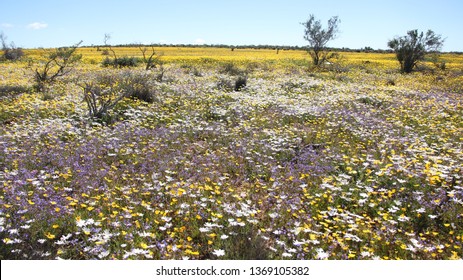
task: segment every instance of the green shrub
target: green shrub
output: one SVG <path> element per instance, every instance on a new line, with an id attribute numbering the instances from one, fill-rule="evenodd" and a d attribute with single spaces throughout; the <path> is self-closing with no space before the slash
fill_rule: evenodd
<path id="1" fill-rule="evenodd" d="M 30 88 L 26 86 L 18 85 L 1 85 L 0 88 L 0 97 L 4 96 L 17 95 L 25 92 L 29 92 L 30 90 Z"/>
<path id="2" fill-rule="evenodd" d="M 22 48 L 16 47 L 14 43 L 12 41 L 9 45 L 7 42 L 7 38 L 3 33 L 0 33 L 0 43 L 2 44 L 2 48 L 3 54 L 1 58 L 5 59 L 6 60 L 15 61 L 20 59 L 24 56 L 24 52 Z"/>
<path id="3" fill-rule="evenodd" d="M 107 57 L 103 60 L 102 65 L 103 67 L 107 67 L 111 66 L 115 68 L 135 67 L 137 66 L 139 62 L 138 58 L 134 57 L 123 56 L 123 57 L 111 59 L 112 58 Z"/>
<path id="4" fill-rule="evenodd" d="M 4 52 L 3 57 L 7 60 L 15 61 L 21 59 L 24 55 L 24 53 L 22 49 L 20 48 L 12 48 L 10 49 L 5 49 Z"/>
<path id="5" fill-rule="evenodd" d="M 92 80 L 81 85 L 83 90 L 84 100 L 88 106 L 89 117 L 99 119 L 104 121 L 108 120 L 112 120 L 111 112 L 122 99 L 127 98 L 134 98 L 151 103 L 155 101 L 155 94 L 154 85 L 151 83 L 155 80 L 147 73 L 140 74 L 129 71 L 124 72 L 116 75 L 101 74 Z"/>
<path id="6" fill-rule="evenodd" d="M 247 84 L 247 77 L 245 76 L 240 76 L 235 80 L 235 84 L 234 89 L 236 91 L 241 91 L 241 89 L 243 89 Z"/>
<path id="7" fill-rule="evenodd" d="M 34 78 L 35 84 L 34 86 L 37 91 L 41 92 L 45 92 L 47 89 L 47 87 L 54 83 L 57 79 L 66 75 L 70 73 L 77 63 L 81 60 L 82 56 L 81 54 L 77 54 L 76 51 L 79 46 L 82 42 L 81 40 L 80 42 L 70 47 L 61 47 L 47 52 L 45 56 L 45 61 L 42 62 L 39 67 L 36 68 Z"/>
<path id="8" fill-rule="evenodd" d="M 150 75 L 145 73 L 135 73 L 125 72 L 122 79 L 124 89 L 127 93 L 127 96 L 133 98 L 150 103 L 152 103 L 156 100 L 155 91 L 153 83 L 154 78 Z"/>
<path id="9" fill-rule="evenodd" d="M 102 62 L 102 66 L 104 67 L 108 67 L 112 66 L 110 67 L 114 66 L 114 62 L 113 59 L 109 58 L 110 57 L 105 57 L 105 58 Z"/>
<path id="10" fill-rule="evenodd" d="M 232 76 L 239 75 L 243 74 L 243 70 L 242 70 L 236 66 L 236 65 L 231 62 L 229 62 L 222 66 L 220 70 L 218 71 L 222 74 L 227 74 Z"/>
<path id="11" fill-rule="evenodd" d="M 424 60 L 426 54 L 431 53 L 437 54 L 438 51 L 442 48 L 444 40 L 441 35 L 435 34 L 432 30 L 428 30 L 424 35 L 423 31 L 419 33 L 417 29 L 408 31 L 406 36 L 398 37 L 393 39 L 388 42 L 388 47 L 393 49 L 400 64 L 401 70 L 404 73 L 410 73 L 416 67 L 418 62 Z"/>
<path id="12" fill-rule="evenodd" d="M 229 92 L 233 91 L 234 87 L 231 80 L 224 77 L 220 77 L 216 85 L 218 89 L 221 90 L 228 92 Z"/>

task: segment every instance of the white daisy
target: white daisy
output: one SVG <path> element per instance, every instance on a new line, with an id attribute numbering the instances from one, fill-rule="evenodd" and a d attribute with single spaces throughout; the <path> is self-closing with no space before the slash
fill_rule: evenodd
<path id="1" fill-rule="evenodd" d="M 225 255 L 225 251 L 221 249 L 215 249 L 213 253 L 215 255 L 218 257 L 223 256 Z"/>

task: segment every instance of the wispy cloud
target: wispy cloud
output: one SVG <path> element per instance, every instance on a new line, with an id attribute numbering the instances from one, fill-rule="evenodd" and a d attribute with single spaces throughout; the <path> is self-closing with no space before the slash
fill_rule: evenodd
<path id="1" fill-rule="evenodd" d="M 5 28 L 10 28 L 14 27 L 14 25 L 9 23 L 2 23 L 1 22 L 0 27 Z"/>
<path id="2" fill-rule="evenodd" d="M 39 22 L 36 22 L 32 23 L 28 25 L 27 24 L 27 28 L 35 30 L 43 29 L 48 27 L 48 24 Z"/>

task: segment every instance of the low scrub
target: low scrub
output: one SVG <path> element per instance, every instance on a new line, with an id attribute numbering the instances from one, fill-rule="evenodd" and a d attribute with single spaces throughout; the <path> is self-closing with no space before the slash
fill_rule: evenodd
<path id="1" fill-rule="evenodd" d="M 124 68 L 127 67 L 135 67 L 139 64 L 139 59 L 135 57 L 122 56 L 124 57 L 116 58 L 112 59 L 112 58 L 107 57 L 103 60 L 102 65 L 104 67 Z"/>
<path id="2" fill-rule="evenodd" d="M 149 74 L 139 74 L 126 71 L 116 75 L 100 74 L 90 82 L 86 82 L 81 85 L 84 95 L 84 101 L 86 102 L 88 109 L 88 113 L 91 118 L 101 119 L 107 121 L 111 119 L 110 112 L 123 98 L 134 98 L 151 103 L 155 101 L 154 80 Z"/>

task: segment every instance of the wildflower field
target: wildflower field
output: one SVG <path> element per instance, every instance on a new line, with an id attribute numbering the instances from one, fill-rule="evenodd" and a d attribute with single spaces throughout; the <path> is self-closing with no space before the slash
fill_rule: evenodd
<path id="1" fill-rule="evenodd" d="M 161 48 L 163 65 L 148 71 L 141 67 L 120 69 L 101 67 L 102 55 L 94 48 L 80 48 L 84 58 L 78 66 L 43 93 L 34 92 L 31 78 L 40 50 L 25 50 L 32 62 L 0 62 L 0 259 L 365 259 L 462 259 L 463 253 L 463 55 L 444 54 L 446 69 L 435 69 L 430 62 L 422 70 L 406 75 L 400 74 L 394 54 L 342 53 L 337 62 L 320 69 L 310 69 L 308 54 L 302 51 L 253 50 L 200 48 Z M 100 76 L 121 78 L 136 77 L 155 100 L 150 103 L 134 98 L 124 98 L 110 112 L 111 117 L 103 120 L 89 118 L 81 83 L 101 81 Z M 137 52 L 137 48 L 116 51 Z M 240 78 L 244 79 L 239 88 L 236 83 Z"/>

